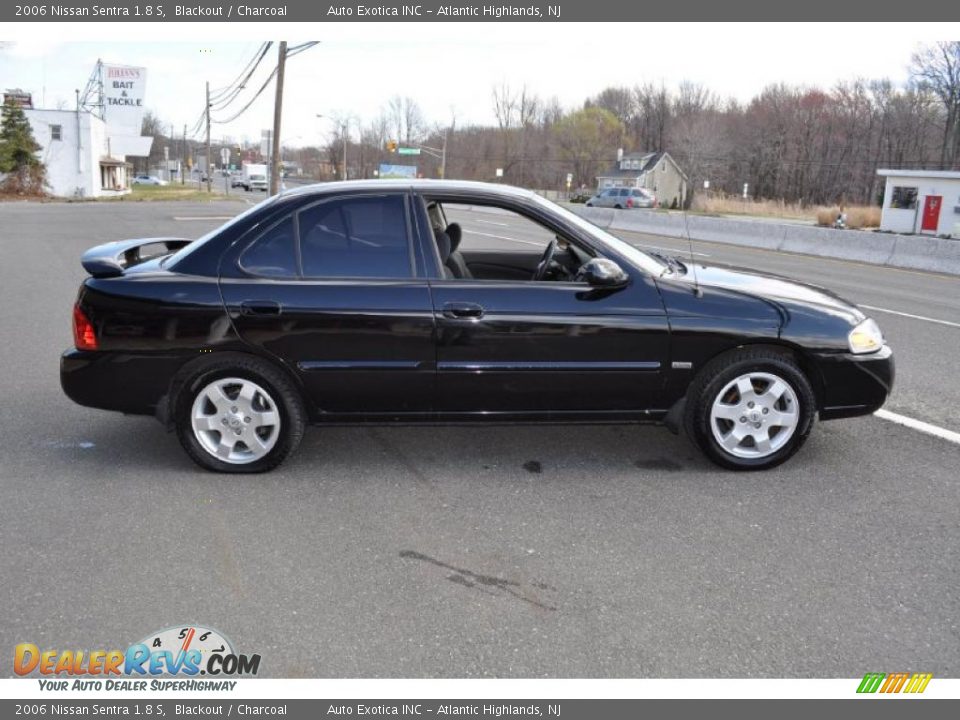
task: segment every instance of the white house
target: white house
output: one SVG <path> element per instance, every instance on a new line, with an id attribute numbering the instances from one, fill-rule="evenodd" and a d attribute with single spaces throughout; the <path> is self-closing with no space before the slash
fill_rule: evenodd
<path id="1" fill-rule="evenodd" d="M 960 171 L 904 170 L 880 169 L 877 174 L 886 178 L 880 230 L 905 234 L 924 234 L 960 238 Z"/>
<path id="2" fill-rule="evenodd" d="M 122 151 L 126 148 L 111 148 L 111 139 L 104 121 L 85 110 L 49 110 L 24 108 L 24 112 L 31 126 L 34 138 L 41 147 L 37 156 L 46 165 L 50 194 L 61 197 L 101 197 L 129 193 L 129 165 Z"/>

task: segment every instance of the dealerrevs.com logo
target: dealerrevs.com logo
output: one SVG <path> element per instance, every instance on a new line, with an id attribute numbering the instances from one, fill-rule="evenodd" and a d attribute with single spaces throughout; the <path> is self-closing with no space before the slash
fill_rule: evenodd
<path id="1" fill-rule="evenodd" d="M 14 671 L 19 676 L 32 675 L 69 677 L 90 676 L 91 680 L 116 676 L 139 677 L 253 676 L 257 674 L 261 658 L 260 654 L 241 654 L 236 652 L 230 642 L 217 630 L 194 625 L 170 627 L 152 634 L 122 650 L 42 649 L 36 644 L 28 642 L 16 645 L 14 656 Z M 67 689 L 67 682 L 58 683 L 53 689 Z M 122 687 L 118 689 L 142 689 Z M 77 689 L 87 689 L 82 685 Z"/>

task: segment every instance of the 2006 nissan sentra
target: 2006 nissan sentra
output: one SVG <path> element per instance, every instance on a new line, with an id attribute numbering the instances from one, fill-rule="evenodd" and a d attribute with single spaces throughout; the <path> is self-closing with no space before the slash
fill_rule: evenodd
<path id="1" fill-rule="evenodd" d="M 295 450 L 307 424 L 347 423 L 544 422 L 654 422 L 685 431 L 709 458 L 728 469 L 775 467 L 800 449 L 818 417 L 823 420 L 870 414 L 885 403 L 894 378 L 893 356 L 874 320 L 827 290 L 763 273 L 697 264 L 645 252 L 526 190 L 482 183 L 386 180 L 345 182 L 303 187 L 268 199 L 196 241 L 152 237 L 93 247 L 81 260 L 87 272 L 73 312 L 75 345 L 61 357 L 61 382 L 66 394 L 81 405 L 155 416 L 177 434 L 189 456 L 206 469 L 230 472 L 258 472 L 274 468 Z M 507 215 L 530 225 L 523 238 L 504 230 Z"/>

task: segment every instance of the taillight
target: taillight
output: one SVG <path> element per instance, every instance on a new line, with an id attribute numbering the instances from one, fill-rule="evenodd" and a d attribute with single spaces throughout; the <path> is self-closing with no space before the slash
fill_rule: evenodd
<path id="1" fill-rule="evenodd" d="M 632 198 L 628 198 L 627 201 L 627 208 L 632 208 L 633 204 L 633 202 Z"/>
<path id="2" fill-rule="evenodd" d="M 75 305 L 73 312 L 73 330 L 75 347 L 79 350 L 97 350 L 97 341 L 94 327 L 85 314 L 78 305 Z"/>

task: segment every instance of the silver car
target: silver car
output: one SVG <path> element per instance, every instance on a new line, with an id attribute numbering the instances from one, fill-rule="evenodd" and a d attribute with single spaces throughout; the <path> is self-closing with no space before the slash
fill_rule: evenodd
<path id="1" fill-rule="evenodd" d="M 610 188 L 602 191 L 590 198 L 585 205 L 589 207 L 609 207 L 619 209 L 642 208 L 651 208 L 656 206 L 656 198 L 649 190 L 637 188 Z"/>

